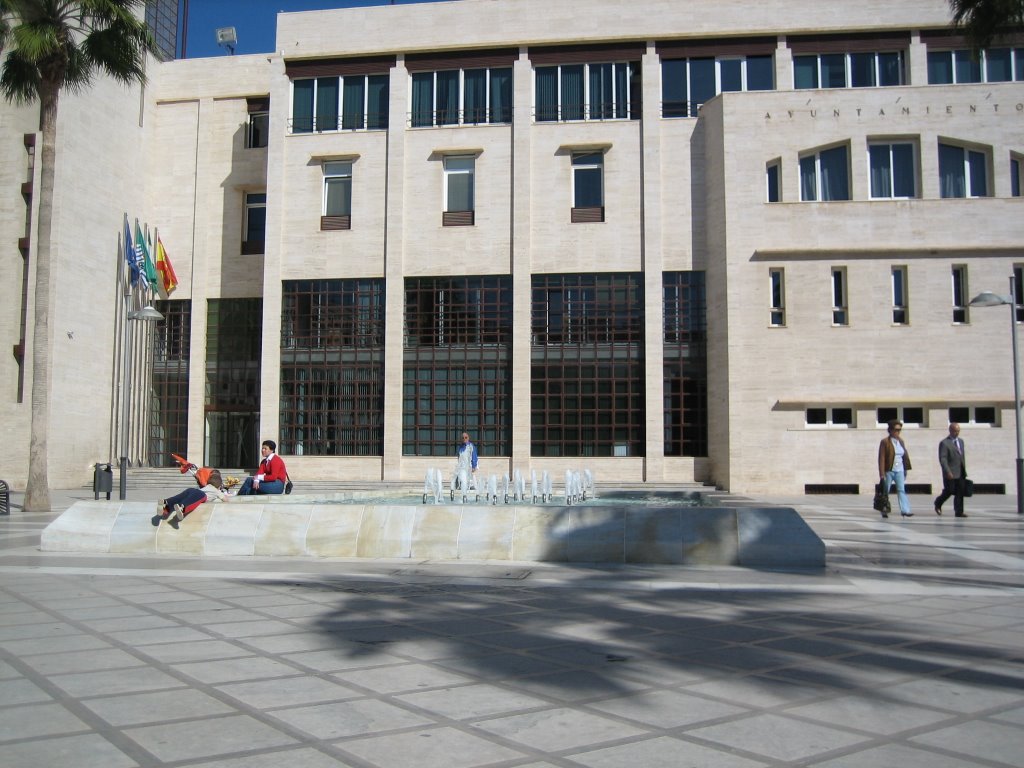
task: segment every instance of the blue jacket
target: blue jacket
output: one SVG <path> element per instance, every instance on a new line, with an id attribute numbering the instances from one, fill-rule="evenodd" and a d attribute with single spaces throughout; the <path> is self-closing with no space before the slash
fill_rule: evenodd
<path id="1" fill-rule="evenodd" d="M 471 467 L 474 471 L 478 465 L 478 454 L 475 445 L 471 442 L 467 443 L 460 445 L 457 453 L 460 457 L 466 450 L 471 451 Z"/>

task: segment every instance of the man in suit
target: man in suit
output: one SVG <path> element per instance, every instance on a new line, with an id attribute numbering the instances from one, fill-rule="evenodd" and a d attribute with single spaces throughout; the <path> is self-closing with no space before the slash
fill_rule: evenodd
<path id="1" fill-rule="evenodd" d="M 941 506 L 949 497 L 953 495 L 955 516 L 959 518 L 966 518 L 964 511 L 964 495 L 967 477 L 964 445 L 959 436 L 960 432 L 960 425 L 952 422 L 949 426 L 949 435 L 939 443 L 938 455 L 943 477 L 943 492 L 935 499 L 934 506 L 935 514 L 942 515 Z"/>

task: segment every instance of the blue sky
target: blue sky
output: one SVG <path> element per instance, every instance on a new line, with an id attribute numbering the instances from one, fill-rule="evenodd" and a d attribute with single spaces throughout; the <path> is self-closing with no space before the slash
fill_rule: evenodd
<path id="1" fill-rule="evenodd" d="M 224 27 L 235 27 L 238 39 L 235 54 L 268 53 L 275 49 L 276 15 L 278 11 L 298 11 L 389 4 L 390 0 L 190 0 L 186 57 L 191 58 L 228 55 L 226 51 L 217 45 L 214 30 Z M 407 4 L 411 2 L 429 2 L 433 0 L 395 0 L 395 4 Z"/>

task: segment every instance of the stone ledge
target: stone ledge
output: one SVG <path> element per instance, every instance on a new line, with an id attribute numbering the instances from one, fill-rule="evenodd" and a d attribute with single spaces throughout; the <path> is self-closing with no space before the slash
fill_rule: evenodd
<path id="1" fill-rule="evenodd" d="M 522 505 L 361 503 L 357 500 L 335 505 L 295 495 L 268 500 L 264 497 L 204 504 L 182 521 L 177 531 L 165 524 L 152 527 L 153 504 L 146 502 L 78 501 L 47 527 L 40 538 L 43 552 L 150 553 L 203 556 L 287 556 L 453 560 L 507 560 L 516 561 L 725 565 L 774 568 L 822 568 L 825 563 L 825 545 L 792 508 L 653 506 Z"/>

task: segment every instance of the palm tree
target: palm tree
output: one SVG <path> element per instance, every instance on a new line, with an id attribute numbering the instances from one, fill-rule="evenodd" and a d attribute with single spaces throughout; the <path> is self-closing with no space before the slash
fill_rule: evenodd
<path id="1" fill-rule="evenodd" d="M 0 6 L 9 47 L 0 78 L 0 90 L 8 101 L 21 104 L 39 102 L 40 113 L 39 128 L 42 139 L 34 298 L 34 327 L 32 349 L 31 426 L 28 475 L 24 503 L 25 511 L 49 511 L 50 501 L 47 472 L 50 386 L 50 295 L 55 146 L 59 95 L 64 89 L 76 93 L 88 87 L 95 73 L 107 74 L 122 83 L 144 82 L 146 53 L 155 49 L 148 27 L 134 13 L 146 0 L 0 0 Z"/>
<path id="2" fill-rule="evenodd" d="M 950 0 L 954 26 L 964 29 L 975 48 L 979 50 L 987 47 L 998 34 L 1009 31 L 1015 27 L 1024 26 L 1024 0 Z"/>

